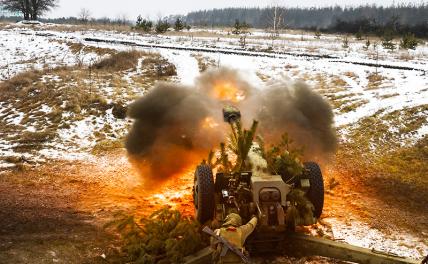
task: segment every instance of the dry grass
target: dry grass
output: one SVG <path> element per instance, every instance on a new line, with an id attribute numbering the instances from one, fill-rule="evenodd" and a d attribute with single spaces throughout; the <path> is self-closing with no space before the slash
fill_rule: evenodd
<path id="1" fill-rule="evenodd" d="M 13 92 L 21 90 L 23 87 L 27 87 L 29 86 L 40 79 L 43 73 L 37 70 L 29 70 L 29 71 L 21 73 L 13 77 L 7 81 L 0 83 L 0 99 L 2 94 L 5 95 L 5 93 L 9 92 Z"/>
<path id="2" fill-rule="evenodd" d="M 387 94 L 379 96 L 377 96 L 378 98 L 383 99 L 391 98 L 400 95 L 397 93 L 393 93 L 391 94 Z"/>
<path id="3" fill-rule="evenodd" d="M 158 54 L 151 54 L 151 56 L 146 57 L 143 61 L 143 69 L 144 69 L 147 76 L 157 78 L 161 80 L 172 76 L 176 76 L 177 74 L 175 65 L 171 63 L 167 60 Z"/>
<path id="4" fill-rule="evenodd" d="M 96 54 L 101 56 L 105 55 L 109 55 L 117 53 L 117 51 L 113 49 L 96 47 L 94 46 L 87 46 L 77 42 L 66 42 L 67 45 L 74 54 L 83 53 L 96 53 Z"/>
<path id="5" fill-rule="evenodd" d="M 120 148 L 124 148 L 124 143 L 122 139 L 114 140 L 110 140 L 106 139 L 98 142 L 96 144 L 93 148 L 91 152 L 92 154 L 97 155 L 102 154 L 109 151 L 115 150 Z"/>
<path id="6" fill-rule="evenodd" d="M 259 72 L 256 73 L 256 74 L 260 80 L 263 80 L 261 81 L 266 82 L 270 80 L 271 78 L 270 76 L 263 74 Z"/>
<path id="7" fill-rule="evenodd" d="M 96 71 L 83 66 L 61 67 L 53 69 L 31 70 L 0 83 L 0 101 L 5 103 L 8 107 L 0 114 L 0 137 L 5 139 L 12 144 L 17 143 L 18 147 L 14 151 L 28 153 L 32 150 L 38 150 L 57 136 L 58 129 L 68 129 L 77 121 L 90 117 L 104 117 L 110 108 L 114 117 L 123 120 L 126 116 L 127 104 L 140 96 L 143 90 L 151 88 L 158 79 L 168 81 L 176 73 L 175 66 L 170 63 L 158 54 L 129 51 L 115 54 L 99 63 Z M 115 129 L 107 126 L 92 133 L 92 139 L 100 142 L 94 151 L 98 152 L 118 146 L 104 140 L 114 140 L 120 136 Z M 124 71 L 130 68 L 136 68 L 140 58 L 145 60 L 138 72 Z M 29 126 L 33 129 L 26 130 Z M 18 120 L 12 123 L 13 119 Z"/>
<path id="8" fill-rule="evenodd" d="M 353 72 L 348 72 L 350 71 L 346 72 L 345 71 L 344 75 L 351 78 L 356 79 L 357 77 L 357 75 Z"/>
<path id="9" fill-rule="evenodd" d="M 428 105 L 412 108 L 385 114 L 379 113 L 361 120 L 353 127 L 348 129 L 347 141 L 340 144 L 336 157 L 336 170 L 348 178 L 360 179 L 366 185 L 374 189 L 375 196 L 390 203 L 396 200 L 405 206 L 406 210 L 427 210 L 428 196 L 428 169 L 426 165 L 428 158 L 428 136 L 421 138 L 415 143 L 413 133 L 423 125 L 428 123 Z"/>
<path id="10" fill-rule="evenodd" d="M 169 36 L 174 36 L 189 37 L 194 36 L 192 37 L 208 38 L 221 37 L 219 38 L 228 37 L 232 37 L 236 38 L 236 36 L 232 35 L 228 35 L 210 31 L 205 31 L 203 30 L 195 32 L 189 32 L 186 30 L 184 30 L 179 32 L 175 31 L 169 31 L 164 34 L 164 35 Z M 222 29 L 226 32 L 228 31 L 226 29 Z"/>
<path id="11" fill-rule="evenodd" d="M 0 29 L 2 29 L 6 28 L 9 24 L 9 23 L 4 22 L 0 22 Z"/>
<path id="12" fill-rule="evenodd" d="M 344 93 L 340 95 L 336 95 L 338 94 L 336 93 L 332 92 L 334 93 L 327 93 L 323 95 L 326 97 L 327 97 L 334 109 L 339 109 L 345 105 L 351 103 L 352 101 L 350 98 L 354 97 L 359 95 L 360 94 L 350 93 Z"/>
<path id="13" fill-rule="evenodd" d="M 48 141 L 54 138 L 55 134 L 55 132 L 51 130 L 47 129 L 43 131 L 31 132 L 25 131 L 25 132 L 16 136 L 17 138 L 17 142 L 23 144 L 34 144 L 43 143 Z"/>
<path id="14" fill-rule="evenodd" d="M 138 51 L 132 50 L 130 51 L 125 51 L 119 52 L 114 54 L 109 57 L 102 60 L 93 65 L 94 68 L 98 70 L 117 71 L 122 71 L 131 69 L 135 69 L 137 67 L 138 61 L 143 55 L 143 53 Z"/>
<path id="15" fill-rule="evenodd" d="M 383 81 L 384 79 L 385 81 L 385 77 L 377 73 L 373 73 L 369 75 L 368 76 L 368 83 L 367 90 L 369 90 L 378 89 L 381 85 Z"/>
<path id="16" fill-rule="evenodd" d="M 398 56 L 399 60 L 408 61 L 413 60 L 414 58 L 414 56 L 413 56 L 407 52 L 400 52 L 399 57 Z"/>
<path id="17" fill-rule="evenodd" d="M 207 70 L 210 67 L 216 66 L 216 64 L 215 60 L 205 57 L 201 54 L 192 54 L 192 56 L 196 59 L 198 64 L 199 72 L 203 72 Z"/>
<path id="18" fill-rule="evenodd" d="M 330 82 L 333 85 L 337 87 L 344 88 L 348 85 L 346 81 L 337 76 L 336 76 L 332 78 Z M 349 77 L 353 77 L 353 75 L 349 75 L 351 76 L 344 74 Z"/>
<path id="19" fill-rule="evenodd" d="M 327 84 L 327 80 L 325 75 L 319 73 L 312 77 L 307 76 L 309 75 L 304 75 L 302 80 L 306 80 L 311 79 L 317 82 L 317 83 L 316 87 L 313 87 L 321 93 L 325 93 L 329 91 L 330 87 Z"/>
<path id="20" fill-rule="evenodd" d="M 107 25 L 99 24 L 92 24 L 88 23 L 90 24 L 69 25 L 58 25 L 50 26 L 48 30 L 52 30 L 62 32 L 66 32 L 87 31 L 115 31 L 124 33 L 131 32 L 132 28 L 128 25 L 123 25 L 105 24 Z"/>
<path id="21" fill-rule="evenodd" d="M 9 111 L 4 113 L 0 122 L 1 134 L 12 143 L 16 143 L 19 145 L 13 149 L 17 152 L 26 152 L 39 149 L 46 143 L 51 141 L 56 137 L 58 129 L 63 128 L 64 123 L 72 124 L 74 120 L 79 120 L 82 116 L 83 109 L 89 114 L 102 115 L 110 107 L 100 93 L 91 92 L 83 82 L 79 84 L 78 80 L 82 81 L 87 77 L 84 69 L 78 70 L 74 67 L 68 68 L 48 69 L 44 71 L 31 71 L 20 74 L 11 79 L 0 84 L 1 93 L 0 99 L 13 105 L 13 111 Z M 9 120 L 17 116 L 17 112 L 23 113 L 23 117 L 19 125 L 12 124 Z M 47 75 L 53 75 L 58 76 L 61 81 L 51 81 L 43 82 L 41 77 Z M 35 128 L 35 132 L 28 131 L 22 132 L 25 128 L 31 126 Z M 62 117 L 64 112 L 73 112 L 74 116 Z M 42 107 L 50 110 L 46 111 Z"/>
<path id="22" fill-rule="evenodd" d="M 368 103 L 370 101 L 366 100 L 358 100 L 354 101 L 351 100 L 347 101 L 352 103 L 348 104 L 347 104 L 340 108 L 339 111 L 342 113 L 347 113 L 353 111 L 354 111 L 358 108 Z M 339 105 L 342 106 L 345 102 L 346 101 L 342 101 L 342 104 Z"/>
<path id="23" fill-rule="evenodd" d="M 298 68 L 298 66 L 296 65 L 288 64 L 287 63 L 284 67 L 285 70 L 289 71 L 289 70 Z"/>

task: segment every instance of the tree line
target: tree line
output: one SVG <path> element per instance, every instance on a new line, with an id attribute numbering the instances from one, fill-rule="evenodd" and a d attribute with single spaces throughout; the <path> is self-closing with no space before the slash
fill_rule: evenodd
<path id="1" fill-rule="evenodd" d="M 0 0 L 0 5 L 6 10 L 13 12 L 18 12 L 22 13 L 24 20 L 36 20 L 43 14 L 51 9 L 57 5 L 58 0 Z"/>
<path id="2" fill-rule="evenodd" d="M 332 7 L 312 8 L 289 8 L 279 7 L 279 11 L 282 15 L 279 22 L 282 28 L 300 29 L 317 30 L 322 31 L 355 33 L 361 30 L 365 33 L 375 33 L 382 34 L 386 29 L 390 30 L 392 28 L 396 33 L 407 32 L 411 32 L 420 37 L 428 37 L 428 5 L 424 3 L 418 4 L 395 5 L 387 7 L 370 5 L 355 7 L 342 7 L 336 6 Z M 244 21 L 256 28 L 266 28 L 270 27 L 272 14 L 277 12 L 276 7 L 268 7 L 266 8 L 229 8 L 197 11 L 188 13 L 184 18 L 186 22 L 194 26 L 215 27 L 233 26 L 237 18 L 240 21 Z"/>

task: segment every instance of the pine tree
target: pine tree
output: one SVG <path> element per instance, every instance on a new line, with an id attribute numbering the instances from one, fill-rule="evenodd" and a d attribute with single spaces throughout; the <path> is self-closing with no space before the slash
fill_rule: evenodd
<path id="1" fill-rule="evenodd" d="M 239 20 L 237 19 L 236 18 L 234 25 L 234 27 L 232 31 L 232 34 L 239 35 L 241 32 L 241 24 Z"/>
<path id="2" fill-rule="evenodd" d="M 363 32 L 361 26 L 359 30 L 355 35 L 355 36 L 357 40 L 362 40 L 363 38 Z"/>
<path id="3" fill-rule="evenodd" d="M 318 30 L 316 30 L 315 34 L 315 38 L 318 39 L 320 39 L 321 35 L 321 32 Z"/>
<path id="4" fill-rule="evenodd" d="M 167 20 L 163 20 L 159 19 L 155 27 L 156 33 L 161 34 L 162 34 L 168 31 L 168 30 L 170 26 L 170 25 Z"/>
<path id="5" fill-rule="evenodd" d="M 185 24 L 183 22 L 180 18 L 177 18 L 174 25 L 174 30 L 176 31 L 180 31 L 184 29 L 185 28 Z"/>
<path id="6" fill-rule="evenodd" d="M 364 49 L 367 50 L 368 50 L 371 44 L 370 40 L 368 39 L 370 38 L 367 38 L 365 44 Z"/>
<path id="7" fill-rule="evenodd" d="M 140 27 L 140 26 L 142 22 L 142 18 L 140 14 L 137 18 L 136 26 L 137 28 Z"/>
<path id="8" fill-rule="evenodd" d="M 382 45 L 384 49 L 388 49 L 392 51 L 395 49 L 395 44 L 393 42 L 393 34 L 391 30 L 387 30 L 384 34 L 382 38 Z"/>
<path id="9" fill-rule="evenodd" d="M 142 19 L 142 17 L 140 16 L 138 16 L 135 29 L 140 29 L 147 33 L 151 31 L 153 27 L 153 22 L 147 19 Z"/>
<path id="10" fill-rule="evenodd" d="M 256 132 L 258 126 L 258 122 L 254 120 L 250 129 L 248 130 L 242 128 L 242 124 L 239 121 L 231 124 L 232 132 L 230 135 L 230 143 L 228 147 L 237 157 L 236 165 L 233 171 L 241 171 L 244 169 L 249 169 L 249 164 L 247 164 L 247 157 L 252 145 L 255 138 Z"/>
<path id="11" fill-rule="evenodd" d="M 419 43 L 419 41 L 418 41 L 413 33 L 406 33 L 402 38 L 402 39 L 400 42 L 400 48 L 405 49 L 410 49 L 415 50 L 417 46 Z"/>

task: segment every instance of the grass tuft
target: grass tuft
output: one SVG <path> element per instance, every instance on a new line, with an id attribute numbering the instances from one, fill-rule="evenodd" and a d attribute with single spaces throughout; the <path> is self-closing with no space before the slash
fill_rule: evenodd
<path id="1" fill-rule="evenodd" d="M 133 50 L 131 51 L 125 51 L 119 52 L 108 57 L 100 61 L 92 66 L 96 69 L 100 70 L 117 71 L 121 71 L 128 70 L 133 68 L 135 69 L 136 68 L 138 63 L 138 59 L 142 57 L 144 53 Z"/>
<path id="2" fill-rule="evenodd" d="M 36 70 L 29 70 L 31 71 L 24 72 L 17 75 L 8 80 L 1 83 L 0 84 L 0 92 L 10 92 L 17 91 L 24 87 L 28 87 L 41 78 L 42 74 L 40 71 Z"/>

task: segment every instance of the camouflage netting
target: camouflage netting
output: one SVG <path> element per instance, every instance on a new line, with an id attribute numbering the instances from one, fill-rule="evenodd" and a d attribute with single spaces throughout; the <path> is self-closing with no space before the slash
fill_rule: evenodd
<path id="1" fill-rule="evenodd" d="M 117 220 L 112 222 L 107 226 L 115 226 L 122 237 L 124 244 L 122 251 L 126 262 L 148 264 L 158 264 L 181 263 L 184 257 L 193 253 L 203 248 L 208 245 L 207 238 L 203 238 L 200 230 L 200 226 L 196 221 L 189 217 L 183 217 L 179 211 L 166 207 L 155 212 L 148 217 L 136 220 L 134 216 L 124 215 L 120 215 Z"/>

